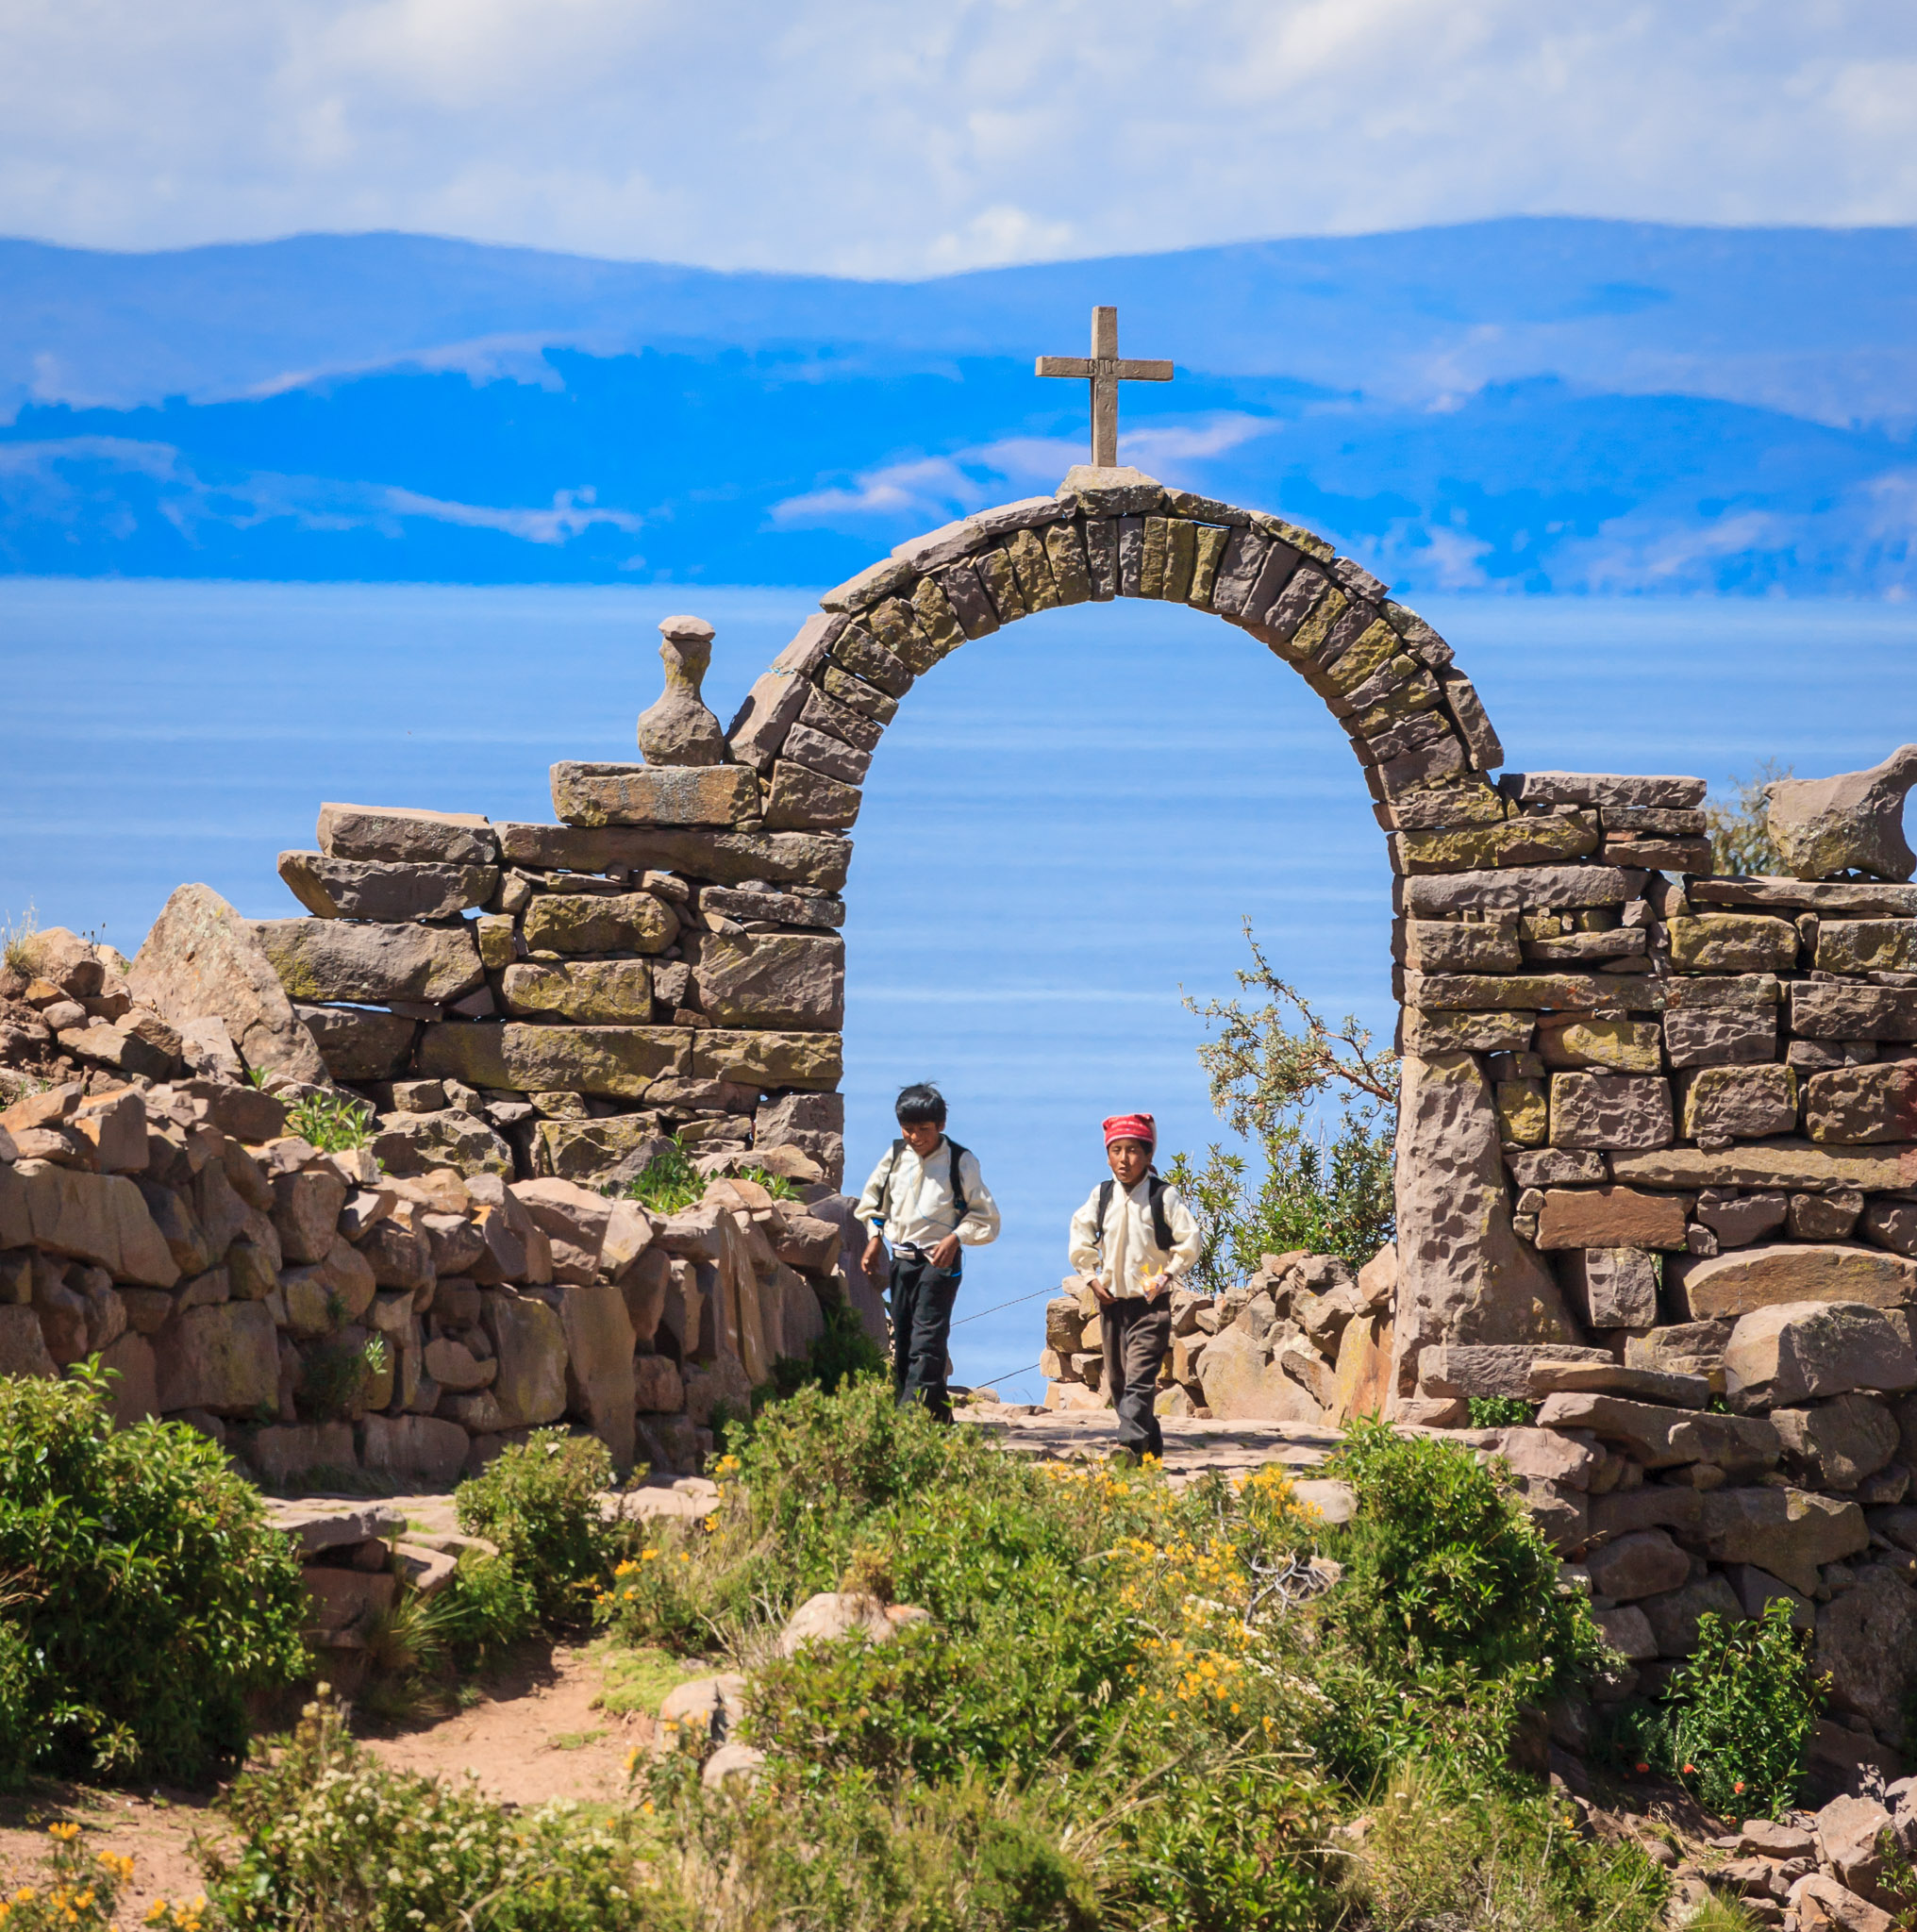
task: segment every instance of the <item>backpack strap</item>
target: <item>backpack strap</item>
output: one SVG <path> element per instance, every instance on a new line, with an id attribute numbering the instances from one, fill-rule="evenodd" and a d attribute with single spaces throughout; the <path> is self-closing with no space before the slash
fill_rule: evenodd
<path id="1" fill-rule="evenodd" d="M 882 1227 L 892 1220 L 890 1194 L 896 1165 L 907 1144 L 902 1137 L 892 1141 L 879 1185 L 877 1220 Z"/>
<path id="2" fill-rule="evenodd" d="M 946 1137 L 949 1153 L 949 1187 L 955 1212 L 955 1234 L 958 1224 L 962 1223 L 968 1210 L 969 1204 L 962 1186 L 959 1168 L 960 1159 L 969 1150 Z"/>
<path id="3" fill-rule="evenodd" d="M 1156 1242 L 1159 1249 L 1169 1255 L 1173 1249 L 1174 1243 L 1163 1201 L 1169 1184 L 1152 1170 L 1148 1193 L 1149 1208 Z"/>

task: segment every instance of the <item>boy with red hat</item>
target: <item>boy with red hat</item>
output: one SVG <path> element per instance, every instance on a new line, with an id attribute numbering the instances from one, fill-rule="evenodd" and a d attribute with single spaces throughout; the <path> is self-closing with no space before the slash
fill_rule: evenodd
<path id="1" fill-rule="evenodd" d="M 1105 1386 L 1118 1412 L 1118 1449 L 1134 1457 L 1163 1456 L 1162 1437 L 1155 1409 L 1159 1375 L 1170 1341 L 1172 1286 L 1197 1263 L 1203 1247 L 1199 1224 L 1175 1189 L 1158 1175 L 1151 1163 L 1157 1137 L 1153 1115 L 1142 1113 L 1110 1117 L 1102 1124 L 1112 1179 L 1100 1183 L 1072 1219 L 1069 1256 L 1072 1267 L 1086 1276 L 1100 1306 Z"/>

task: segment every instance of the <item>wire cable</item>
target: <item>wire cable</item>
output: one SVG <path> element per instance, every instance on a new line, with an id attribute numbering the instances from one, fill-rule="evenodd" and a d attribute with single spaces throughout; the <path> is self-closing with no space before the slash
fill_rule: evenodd
<path id="1" fill-rule="evenodd" d="M 1032 1300 L 1056 1294 L 1056 1290 L 1042 1290 L 968 1316 L 951 1324 L 953 1328 Z"/>

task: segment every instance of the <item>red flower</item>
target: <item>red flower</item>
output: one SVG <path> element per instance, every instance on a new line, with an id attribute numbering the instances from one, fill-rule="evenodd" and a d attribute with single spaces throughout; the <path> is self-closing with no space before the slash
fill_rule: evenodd
<path id="1" fill-rule="evenodd" d="M 1693 1774 L 1695 1771 L 1694 1765 L 1687 1762 L 1682 1768 L 1681 1774 Z"/>
<path id="2" fill-rule="evenodd" d="M 1745 1789 L 1744 1781 L 1739 1780 L 1734 1783 L 1733 1789 L 1735 1793 L 1742 1794 Z"/>
<path id="3" fill-rule="evenodd" d="M 1649 1768 L 1647 1762 L 1640 1761 L 1636 1763 L 1634 1768 L 1637 1773 L 1642 1774 L 1646 1773 Z"/>

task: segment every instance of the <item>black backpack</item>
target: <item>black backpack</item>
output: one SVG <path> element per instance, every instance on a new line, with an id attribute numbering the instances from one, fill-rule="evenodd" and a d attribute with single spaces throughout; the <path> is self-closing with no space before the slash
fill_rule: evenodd
<path id="1" fill-rule="evenodd" d="M 950 1158 L 948 1184 L 955 1210 L 955 1229 L 965 1218 L 969 1204 L 963 1191 L 959 1170 L 960 1159 L 969 1150 L 945 1137 Z M 879 1206 L 882 1211 L 888 1208 L 891 1181 L 898 1160 L 908 1144 L 902 1137 L 893 1141 L 879 1192 Z"/>
<path id="2" fill-rule="evenodd" d="M 1169 1255 L 1175 1244 L 1163 1205 L 1163 1198 L 1170 1185 L 1152 1169 L 1148 1173 L 1149 1185 L 1148 1201 L 1154 1235 L 1158 1247 Z M 1096 1238 L 1101 1247 L 1106 1219 L 1117 1181 L 1113 1177 L 1101 1183 L 1098 1191 L 1095 1221 Z"/>

